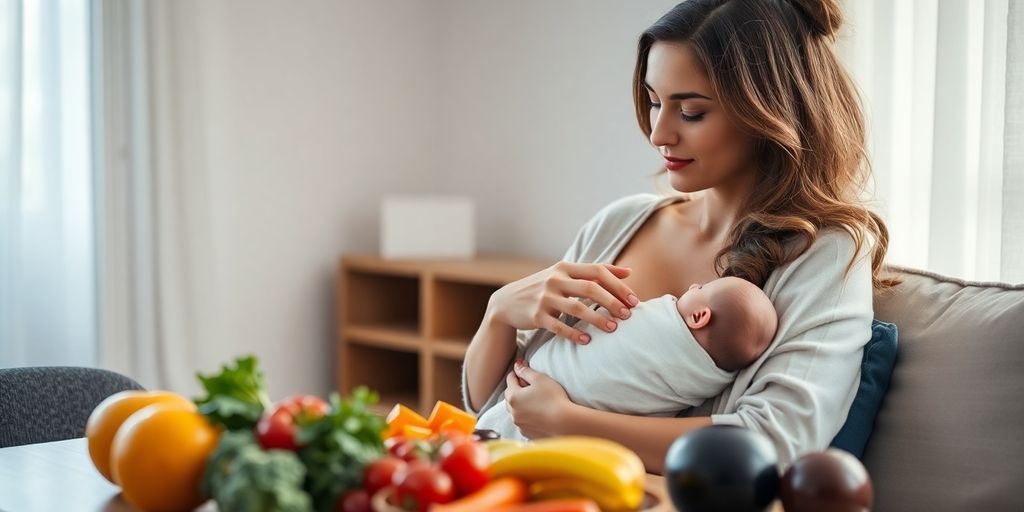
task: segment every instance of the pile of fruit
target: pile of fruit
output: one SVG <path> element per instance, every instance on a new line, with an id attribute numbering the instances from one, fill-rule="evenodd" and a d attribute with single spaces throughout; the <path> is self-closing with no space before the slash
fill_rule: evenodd
<path id="1" fill-rule="evenodd" d="M 868 512 L 873 508 L 874 493 L 871 478 L 863 464 L 850 453 L 837 449 L 807 453 L 801 456 L 784 471 L 780 472 L 779 458 L 775 447 L 765 435 L 745 428 L 729 425 L 713 425 L 690 431 L 676 439 L 666 455 L 666 486 L 672 501 L 679 510 L 702 512 L 726 510 L 740 512 L 764 512 L 769 510 L 780 499 L 784 510 L 790 512 L 846 511 Z"/>
<path id="2" fill-rule="evenodd" d="M 367 466 L 362 489 L 347 495 L 342 511 L 350 512 L 415 510 L 438 512 L 464 512 L 490 510 L 506 512 L 585 512 L 637 510 L 642 501 L 645 470 L 639 456 L 619 444 L 602 439 L 579 436 L 554 437 L 526 443 L 497 439 L 493 432 L 474 430 L 475 418 L 464 411 L 439 401 L 428 419 L 401 405 L 396 405 L 387 418 L 388 424 L 384 442 L 389 454 Z M 363 508 L 361 503 L 371 502 L 371 508 Z"/>
<path id="3" fill-rule="evenodd" d="M 191 510 L 213 497 L 221 511 L 335 511 L 342 493 L 361 484 L 363 466 L 384 454 L 381 435 L 386 425 L 383 418 L 368 408 L 378 400 L 374 393 L 362 387 L 345 400 L 334 392 L 327 401 L 312 395 L 293 396 L 272 404 L 265 391 L 264 378 L 254 357 L 243 357 L 213 376 L 197 375 L 207 394 L 193 401 L 172 392 L 125 391 L 108 397 L 92 411 L 86 429 L 89 453 L 99 473 L 121 488 L 123 500 L 143 510 Z"/>
<path id="4" fill-rule="evenodd" d="M 554 437 L 525 444 L 496 438 L 493 432 L 475 430 L 475 417 L 448 403 L 438 402 L 427 419 L 399 403 L 385 418 L 371 411 L 378 398 L 374 392 L 362 387 L 345 399 L 333 392 L 327 401 L 312 395 L 293 396 L 272 404 L 266 394 L 263 377 L 254 357 L 243 357 L 213 376 L 197 375 L 207 394 L 193 401 L 169 391 L 127 391 L 110 396 L 95 408 L 85 429 L 90 455 L 99 473 L 121 488 L 124 500 L 142 510 L 189 510 L 212 498 L 222 512 L 245 511 L 397 512 L 406 511 L 459 512 L 490 510 L 506 512 L 587 512 L 635 510 L 642 504 L 645 470 L 637 454 L 614 442 L 590 437 Z"/>

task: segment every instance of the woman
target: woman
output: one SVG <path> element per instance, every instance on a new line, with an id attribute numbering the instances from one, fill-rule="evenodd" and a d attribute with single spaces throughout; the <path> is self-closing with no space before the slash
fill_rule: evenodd
<path id="1" fill-rule="evenodd" d="M 504 397 L 511 418 L 526 437 L 576 434 L 606 437 L 636 450 L 650 472 L 661 473 L 668 447 L 680 434 L 712 424 L 738 424 L 771 438 L 784 465 L 807 452 L 824 449 L 843 424 L 857 389 L 862 351 L 871 334 L 873 289 L 892 285 L 880 275 L 889 236 L 881 220 L 857 200 L 869 173 L 864 148 L 864 123 L 855 88 L 830 47 L 842 16 L 835 0 L 690 0 L 677 5 L 640 36 L 634 80 L 634 100 L 639 126 L 664 157 L 671 188 L 688 195 L 635 194 L 608 204 L 583 226 L 561 262 L 495 291 L 466 355 L 462 379 L 466 409 L 479 414 Z M 638 417 L 585 408 L 571 402 L 558 382 L 527 367 L 530 354 L 555 335 L 586 343 L 575 323 L 583 321 L 612 332 L 637 303 L 669 293 L 679 295 L 693 283 L 704 283 L 720 276 L 738 276 L 764 288 L 779 313 L 779 328 L 770 348 L 753 365 L 739 372 L 734 383 L 716 398 L 673 418 Z M 589 302 L 621 313 L 615 318 L 604 317 Z"/>

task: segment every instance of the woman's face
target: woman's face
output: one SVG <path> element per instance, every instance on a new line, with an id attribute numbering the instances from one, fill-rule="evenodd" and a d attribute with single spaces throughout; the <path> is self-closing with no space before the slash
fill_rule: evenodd
<path id="1" fill-rule="evenodd" d="M 754 140 L 742 132 L 732 123 L 715 97 L 709 80 L 689 44 L 658 42 L 653 44 L 648 55 L 646 74 L 647 93 L 653 105 L 650 111 L 651 143 L 658 148 L 662 156 L 693 161 L 678 170 L 666 167 L 672 187 L 679 192 L 694 192 L 711 188 L 734 188 L 740 185 L 748 185 L 754 174 Z"/>

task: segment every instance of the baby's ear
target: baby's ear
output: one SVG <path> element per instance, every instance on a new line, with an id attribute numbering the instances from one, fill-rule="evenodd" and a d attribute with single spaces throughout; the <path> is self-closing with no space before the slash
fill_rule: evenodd
<path id="1" fill-rule="evenodd" d="M 712 315 L 710 307 L 704 307 L 690 313 L 686 317 L 686 323 L 690 328 L 699 329 L 705 327 L 710 321 Z"/>

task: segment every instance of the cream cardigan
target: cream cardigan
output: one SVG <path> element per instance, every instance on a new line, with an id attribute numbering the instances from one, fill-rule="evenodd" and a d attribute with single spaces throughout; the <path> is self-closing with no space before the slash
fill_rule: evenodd
<path id="1" fill-rule="evenodd" d="M 718 396 L 696 407 L 681 411 L 679 416 L 710 416 L 713 423 L 739 425 L 766 435 L 776 445 L 782 465 L 786 466 L 804 453 L 824 450 L 838 432 L 845 420 L 858 388 L 863 347 L 870 340 L 873 315 L 873 300 L 869 249 L 871 237 L 847 275 L 846 269 L 854 254 L 855 245 L 852 236 L 844 230 L 830 229 L 821 231 L 812 246 L 793 261 L 774 270 L 763 287 L 780 316 L 776 335 L 770 346 L 755 363 L 737 373 L 735 381 Z M 626 244 L 656 209 L 680 200 L 682 196 L 641 193 L 621 198 L 605 206 L 581 227 L 562 260 L 575 262 L 613 262 Z M 545 329 L 517 330 L 517 357 L 528 359 L 539 347 L 555 336 Z M 470 407 L 464 367 L 462 373 L 463 400 L 465 409 L 478 415 L 502 400 L 505 387 L 504 378 L 479 411 Z M 578 322 L 576 318 L 563 314 L 561 320 L 571 326 Z"/>

